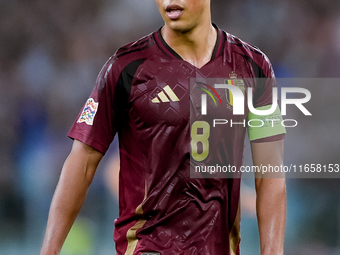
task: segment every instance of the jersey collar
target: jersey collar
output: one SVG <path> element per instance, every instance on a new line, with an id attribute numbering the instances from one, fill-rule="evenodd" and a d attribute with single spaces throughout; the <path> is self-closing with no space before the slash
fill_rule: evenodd
<path id="1" fill-rule="evenodd" d="M 177 59 L 184 60 L 166 43 L 161 34 L 161 27 L 160 29 L 156 31 L 153 35 L 156 42 L 158 46 L 163 52 L 164 54 L 173 59 Z M 223 31 L 218 28 L 216 24 L 212 24 L 217 30 L 217 38 L 212 55 L 210 61 L 216 58 L 221 55 L 222 55 L 225 38 Z"/>

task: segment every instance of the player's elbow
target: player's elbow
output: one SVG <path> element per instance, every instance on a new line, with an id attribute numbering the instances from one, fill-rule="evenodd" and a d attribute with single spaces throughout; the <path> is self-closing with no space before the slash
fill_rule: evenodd
<path id="1" fill-rule="evenodd" d="M 277 194 L 281 194 L 285 195 L 286 193 L 286 179 L 284 178 L 256 178 L 255 181 L 255 187 L 257 194 L 265 192 L 266 193 Z"/>

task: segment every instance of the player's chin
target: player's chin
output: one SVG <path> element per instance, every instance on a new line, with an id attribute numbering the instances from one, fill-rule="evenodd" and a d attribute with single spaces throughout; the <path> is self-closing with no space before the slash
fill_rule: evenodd
<path id="1" fill-rule="evenodd" d="M 188 32 L 193 29 L 194 26 L 184 21 L 177 20 L 179 21 L 171 21 L 167 24 L 172 30 L 177 32 L 184 33 Z"/>

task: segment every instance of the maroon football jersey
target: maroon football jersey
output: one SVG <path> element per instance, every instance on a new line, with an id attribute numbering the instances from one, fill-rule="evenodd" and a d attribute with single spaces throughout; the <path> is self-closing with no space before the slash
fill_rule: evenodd
<path id="1" fill-rule="evenodd" d="M 221 178 L 190 178 L 190 109 L 196 112 L 190 89 L 190 78 L 202 79 L 212 77 L 239 78 L 274 77 L 270 63 L 263 53 L 254 47 L 223 31 L 218 29 L 218 36 L 211 60 L 201 68 L 197 68 L 184 60 L 166 44 L 161 35 L 160 30 L 122 48 L 107 62 L 98 76 L 94 90 L 70 131 L 69 136 L 93 147 L 102 153 L 106 152 L 116 133 L 119 137 L 120 155 L 121 163 L 119 180 L 119 217 L 115 222 L 114 239 L 116 243 L 117 254 L 203 255 L 239 254 L 240 232 L 239 228 L 240 220 L 240 179 L 236 178 L 225 179 Z M 228 132 L 217 133 L 210 139 L 217 140 L 219 145 L 210 149 L 210 155 L 221 157 L 221 163 L 242 166 L 246 128 L 239 124 L 234 128 L 226 127 Z M 271 104 L 271 83 L 254 83 L 253 87 L 254 107 Z M 232 117 L 230 109 L 228 114 Z"/>

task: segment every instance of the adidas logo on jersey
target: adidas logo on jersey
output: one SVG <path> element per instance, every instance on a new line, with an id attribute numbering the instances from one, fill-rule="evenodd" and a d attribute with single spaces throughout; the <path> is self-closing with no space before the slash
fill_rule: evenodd
<path id="1" fill-rule="evenodd" d="M 162 103 L 173 101 L 171 102 L 175 102 L 180 101 L 176 94 L 174 92 L 170 87 L 169 84 L 162 89 L 165 90 L 157 94 L 157 98 L 156 96 L 153 100 L 152 98 L 152 103 L 157 103 L 164 102 Z"/>

